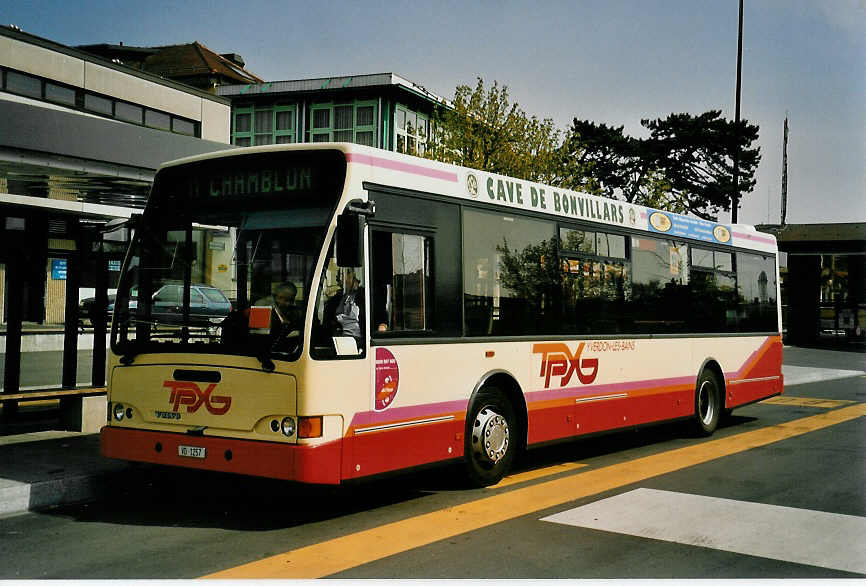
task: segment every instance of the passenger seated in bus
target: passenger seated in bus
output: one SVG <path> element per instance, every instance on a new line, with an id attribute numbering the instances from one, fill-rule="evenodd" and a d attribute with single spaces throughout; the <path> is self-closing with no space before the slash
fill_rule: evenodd
<path id="1" fill-rule="evenodd" d="M 359 280 L 353 272 L 346 277 L 346 287 L 335 309 L 335 320 L 339 328 L 334 335 L 350 335 L 360 342 L 362 336 L 364 299 L 363 288 L 359 287 Z"/>

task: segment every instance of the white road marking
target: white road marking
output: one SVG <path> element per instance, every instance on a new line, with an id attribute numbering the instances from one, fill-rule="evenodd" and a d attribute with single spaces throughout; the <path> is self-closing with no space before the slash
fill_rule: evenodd
<path id="1" fill-rule="evenodd" d="M 642 488 L 543 518 L 546 521 L 725 551 L 851 572 L 866 573 L 866 518 L 854 516 Z"/>
<path id="2" fill-rule="evenodd" d="M 851 377 L 866 374 L 862 371 L 854 370 L 847 370 L 831 369 L 812 367 L 803 367 L 787 365 L 782 364 L 782 369 L 785 387 L 797 385 Z"/>

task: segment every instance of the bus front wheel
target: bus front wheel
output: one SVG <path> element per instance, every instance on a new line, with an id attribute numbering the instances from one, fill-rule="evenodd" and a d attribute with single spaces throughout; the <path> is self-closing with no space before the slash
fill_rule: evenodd
<path id="1" fill-rule="evenodd" d="M 709 370 L 704 370 L 698 378 L 695 395 L 695 404 L 694 431 L 701 436 L 710 436 L 717 429 L 722 410 L 722 398 L 721 387 L 715 374 Z"/>
<path id="2" fill-rule="evenodd" d="M 479 486 L 488 486 L 498 483 L 507 472 L 512 464 L 517 444 L 516 418 L 510 402 L 500 390 L 492 386 L 483 386 L 470 401 L 465 438 L 465 461 L 467 474 L 472 483 Z"/>

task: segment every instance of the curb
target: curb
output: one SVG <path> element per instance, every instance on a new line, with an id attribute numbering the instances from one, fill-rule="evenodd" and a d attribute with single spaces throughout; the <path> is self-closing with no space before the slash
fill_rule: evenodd
<path id="1" fill-rule="evenodd" d="M 94 475 L 83 474 L 77 476 L 60 478 L 31 484 L 22 482 L 0 479 L 0 515 L 12 514 L 43 509 L 61 505 L 73 504 L 96 499 L 104 495 L 106 487 L 106 474 Z"/>

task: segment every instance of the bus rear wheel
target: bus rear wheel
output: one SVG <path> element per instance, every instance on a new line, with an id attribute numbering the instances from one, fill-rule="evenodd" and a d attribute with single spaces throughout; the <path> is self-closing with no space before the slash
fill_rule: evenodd
<path id="1" fill-rule="evenodd" d="M 695 414 L 693 422 L 693 429 L 700 436 L 711 436 L 718 426 L 722 410 L 722 398 L 721 387 L 715 374 L 709 370 L 704 370 L 698 378 L 695 395 Z"/>
<path id="2" fill-rule="evenodd" d="M 484 386 L 470 400 L 465 438 L 465 460 L 466 470 L 469 480 L 477 486 L 488 486 L 498 483 L 507 472 L 512 464 L 517 444 L 516 418 L 510 402 L 500 390 L 492 386 Z"/>

